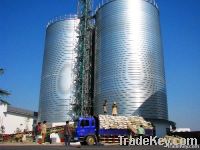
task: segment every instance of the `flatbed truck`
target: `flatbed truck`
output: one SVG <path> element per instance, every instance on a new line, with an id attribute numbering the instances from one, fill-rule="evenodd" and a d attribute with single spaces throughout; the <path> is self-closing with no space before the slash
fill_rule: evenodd
<path id="1" fill-rule="evenodd" d="M 82 144 L 93 145 L 99 143 L 119 143 L 119 136 L 129 137 L 129 136 L 133 134 L 133 132 L 129 129 L 106 129 L 100 128 L 99 123 L 99 118 L 97 117 L 80 117 L 76 123 L 75 134 L 74 140 L 81 142 Z M 148 137 L 153 135 L 153 129 L 145 129 L 145 136 Z"/>

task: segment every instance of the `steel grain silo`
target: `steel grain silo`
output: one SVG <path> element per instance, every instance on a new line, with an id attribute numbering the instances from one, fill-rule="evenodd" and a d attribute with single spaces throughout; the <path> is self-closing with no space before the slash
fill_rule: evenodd
<path id="1" fill-rule="evenodd" d="M 71 104 L 70 103 L 72 99 L 73 93 L 72 95 L 73 81 L 73 72 L 74 52 L 77 42 L 77 36 L 76 29 L 78 25 L 79 21 L 76 16 L 68 18 L 62 18 L 52 21 L 48 26 L 46 30 L 45 50 L 44 53 L 42 73 L 41 82 L 40 98 L 39 105 L 39 121 L 45 120 L 51 123 L 58 122 L 62 122 L 66 121 L 70 117 L 69 112 L 71 108 Z"/>
<path id="2" fill-rule="evenodd" d="M 96 114 L 103 113 L 102 105 L 107 99 L 110 112 L 111 114 L 111 107 L 114 101 L 116 101 L 119 108 L 119 114 L 124 115 L 139 115 L 151 119 L 162 119 L 167 120 L 168 116 L 166 92 L 165 77 L 163 59 L 163 54 L 160 28 L 159 13 L 158 7 L 154 0 L 110 0 L 96 11 L 96 45 L 94 79 L 94 110 Z"/>

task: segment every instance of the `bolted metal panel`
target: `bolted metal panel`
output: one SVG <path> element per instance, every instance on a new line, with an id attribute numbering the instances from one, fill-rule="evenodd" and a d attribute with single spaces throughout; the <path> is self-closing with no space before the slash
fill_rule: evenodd
<path id="1" fill-rule="evenodd" d="M 44 56 L 42 72 L 41 83 L 40 97 L 39 108 L 39 120 L 41 121 L 45 120 L 49 122 L 63 122 L 70 118 L 71 104 L 73 96 L 73 69 L 75 54 L 74 50 L 76 46 L 77 40 L 77 36 L 76 29 L 78 25 L 79 21 L 75 16 L 70 18 L 64 18 L 56 20 L 49 24 L 46 31 L 46 36 Z"/>
<path id="2" fill-rule="evenodd" d="M 124 115 L 140 115 L 146 118 L 163 119 L 168 119 L 167 101 L 166 94 L 165 75 L 164 71 L 163 56 L 161 37 L 159 19 L 159 12 L 156 4 L 154 0 L 112 0 L 103 5 L 101 8 L 97 10 L 96 17 L 96 37 L 95 74 L 94 78 L 95 82 L 94 89 L 94 109 L 96 114 L 103 113 L 103 107 L 104 100 L 108 100 L 108 107 L 109 113 L 111 113 L 113 101 L 116 101 L 119 109 L 119 114 Z"/>

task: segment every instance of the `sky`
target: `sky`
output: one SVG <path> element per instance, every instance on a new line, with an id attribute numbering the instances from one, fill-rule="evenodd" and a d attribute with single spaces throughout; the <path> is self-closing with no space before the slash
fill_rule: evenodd
<path id="1" fill-rule="evenodd" d="M 6 99 L 14 106 L 28 109 L 36 111 L 38 110 L 41 76 L 44 47 L 45 34 L 46 26 L 49 20 L 58 16 L 62 16 L 66 14 L 75 14 L 77 10 L 77 0 L 0 0 L 0 68 L 5 68 L 5 74 L 0 77 L 0 87 L 7 90 L 12 94 Z M 200 130 L 200 63 L 200 0 L 157 0 L 160 12 L 160 20 L 164 53 L 166 78 L 168 101 L 169 120 L 175 121 L 177 123 L 177 127 L 187 127 L 193 130 Z M 98 4 L 98 0 L 96 0 L 94 5 Z"/>

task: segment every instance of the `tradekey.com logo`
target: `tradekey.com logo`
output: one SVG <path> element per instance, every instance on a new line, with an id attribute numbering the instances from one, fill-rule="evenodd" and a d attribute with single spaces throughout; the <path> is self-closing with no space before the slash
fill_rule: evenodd
<path id="1" fill-rule="evenodd" d="M 157 136 L 153 137 L 151 136 L 148 138 L 143 137 L 141 136 L 137 138 L 131 138 L 133 137 L 127 138 L 123 136 L 118 136 L 120 140 L 120 145 L 126 145 L 128 144 L 129 146 L 140 145 L 159 145 L 163 146 L 167 148 L 186 148 L 184 149 L 193 148 L 195 149 L 200 148 L 200 147 L 196 138 L 181 138 L 177 140 L 178 139 L 174 139 L 158 138 Z"/>

